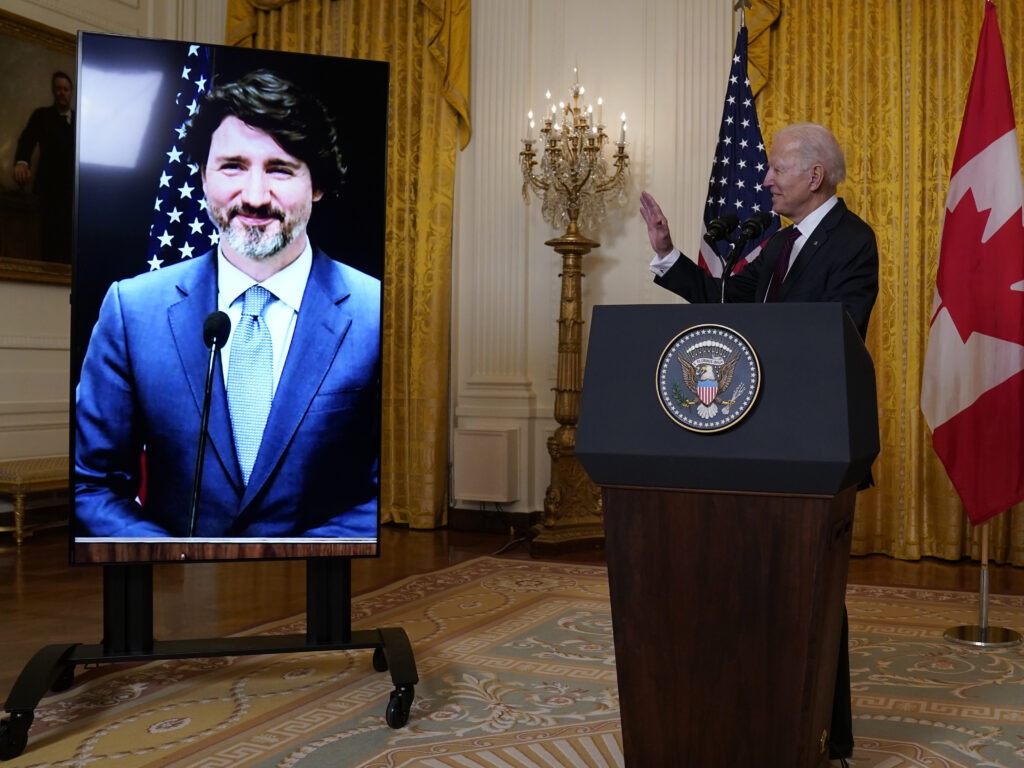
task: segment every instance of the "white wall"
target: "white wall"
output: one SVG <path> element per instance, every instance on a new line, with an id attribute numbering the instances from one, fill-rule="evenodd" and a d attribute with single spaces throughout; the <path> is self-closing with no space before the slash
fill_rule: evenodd
<path id="1" fill-rule="evenodd" d="M 166 39 L 175 39 L 206 43 L 223 43 L 227 0 L 134 0 L 128 3 L 121 0 L 3 0 L 2 7 L 7 11 L 73 34 L 80 30 Z"/>
<path id="2" fill-rule="evenodd" d="M 32 283 L 11 283 L 0 281 L 0 367 L 4 373 L 0 377 L 0 459 L 27 457 L 67 453 L 69 441 L 68 429 L 70 324 L 69 292 L 67 288 Z"/>
<path id="3" fill-rule="evenodd" d="M 647 266 L 652 256 L 639 212 L 639 190 L 651 190 L 669 215 L 674 239 L 685 251 L 695 252 L 736 28 L 731 2 L 698 0 L 477 0 L 473 3 L 472 142 L 459 159 L 454 255 L 455 277 L 454 297 L 453 426 L 464 440 L 476 430 L 514 430 L 519 437 L 515 455 L 516 501 L 501 506 L 510 511 L 540 511 L 551 474 L 546 441 L 557 426 L 553 414 L 560 294 L 560 257 L 543 242 L 562 233 L 543 221 L 536 196 L 524 205 L 518 159 L 528 111 L 543 112 L 545 90 L 551 89 L 555 101 L 567 100 L 575 66 L 588 97 L 604 99 L 604 122 L 616 126 L 619 113 L 627 114 L 631 174 L 626 205 L 612 208 L 600 232 L 583 232 L 602 245 L 583 259 L 584 336 L 594 304 L 668 303 L 677 299 L 653 284 Z M 495 445 L 490 433 L 473 452 L 473 474 L 493 465 L 496 488 L 506 476 L 502 455 L 482 456 Z M 455 499 L 456 507 L 477 508 L 479 499 Z M 473 490 L 487 482 L 474 476 Z"/>
<path id="4" fill-rule="evenodd" d="M 69 417 L 70 291 L 68 287 L 0 280 L 0 455 L 0 459 L 67 453 L 69 444 Z M 139 0 L 130 4 L 116 0 L 3 0 L 2 9 L 75 35 L 79 30 L 205 42 L 223 42 L 227 0 Z"/>

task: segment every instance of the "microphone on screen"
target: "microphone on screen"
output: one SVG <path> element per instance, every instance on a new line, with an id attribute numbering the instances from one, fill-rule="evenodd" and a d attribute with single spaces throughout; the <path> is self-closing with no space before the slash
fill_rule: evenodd
<path id="1" fill-rule="evenodd" d="M 189 520 L 188 537 L 194 537 L 196 528 L 199 499 L 205 456 L 212 387 L 217 353 L 225 344 L 230 333 L 231 325 L 229 316 L 220 310 L 207 315 L 203 325 L 203 341 L 210 351 L 208 361 L 199 433 Z"/>

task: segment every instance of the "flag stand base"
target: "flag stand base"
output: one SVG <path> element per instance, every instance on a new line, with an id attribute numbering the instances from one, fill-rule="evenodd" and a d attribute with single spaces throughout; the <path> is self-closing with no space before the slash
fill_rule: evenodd
<path id="1" fill-rule="evenodd" d="M 944 634 L 944 638 L 950 642 L 978 647 L 989 648 L 1011 647 L 1022 643 L 1022 635 L 1014 630 L 1000 627 L 991 627 L 972 625 L 961 625 L 947 630 Z"/>
<path id="2" fill-rule="evenodd" d="M 988 625 L 988 607 L 989 585 L 988 556 L 989 526 L 987 520 L 982 526 L 979 611 L 979 625 L 962 625 L 948 629 L 944 634 L 944 638 L 950 642 L 984 648 L 994 648 L 1015 646 L 1022 642 L 1021 634 L 1013 630 L 1000 627 L 992 627 Z"/>

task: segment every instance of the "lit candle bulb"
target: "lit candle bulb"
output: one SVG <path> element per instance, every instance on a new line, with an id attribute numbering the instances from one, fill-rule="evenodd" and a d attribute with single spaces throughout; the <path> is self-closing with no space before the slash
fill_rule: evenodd
<path id="1" fill-rule="evenodd" d="M 534 118 L 534 114 L 531 109 L 528 113 L 528 122 L 527 139 L 532 140 L 533 136 Z"/>
<path id="2" fill-rule="evenodd" d="M 597 112 L 597 121 L 599 125 L 603 124 L 603 100 L 600 96 L 597 100 L 598 109 Z"/>
<path id="3" fill-rule="evenodd" d="M 621 125 L 619 144 L 625 144 L 626 122 L 626 115 L 624 112 L 620 115 Z"/>

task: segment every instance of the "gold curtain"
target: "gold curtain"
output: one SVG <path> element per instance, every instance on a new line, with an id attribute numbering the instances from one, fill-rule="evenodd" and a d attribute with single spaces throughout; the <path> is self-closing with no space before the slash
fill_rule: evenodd
<path id="1" fill-rule="evenodd" d="M 381 520 L 431 529 L 447 522 L 448 386 L 450 348 L 451 244 L 456 153 L 469 142 L 470 0 L 228 0 L 227 43 L 269 49 L 389 61 L 390 71 L 384 318 L 384 380 Z M 358 104 L 353 104 L 353 113 L 340 119 L 358 119 Z"/>
<path id="2" fill-rule="evenodd" d="M 759 0 L 755 3 L 752 3 L 750 9 L 744 13 L 744 20 L 748 30 L 748 71 L 752 92 L 756 97 L 769 81 L 770 77 L 771 51 L 771 41 L 770 30 L 777 20 L 781 11 L 781 0 Z"/>
<path id="3" fill-rule="evenodd" d="M 847 153 L 848 179 L 839 189 L 849 206 L 873 226 L 879 241 L 881 289 L 866 343 L 875 361 L 882 451 L 873 468 L 877 487 L 859 493 L 853 543 L 855 554 L 885 553 L 902 559 L 979 557 L 980 529 L 972 527 L 934 449 L 920 410 L 920 387 L 948 182 L 984 13 L 984 0 L 862 0 L 856 3 L 824 3 L 819 0 L 785 0 L 770 33 L 770 78 L 758 97 L 757 109 L 766 139 L 786 123 L 811 119 L 831 127 Z M 1006 0 L 997 6 L 1019 127 L 1024 113 L 1024 7 Z M 1024 507 L 1017 506 L 989 522 L 990 559 L 1024 566 Z"/>

